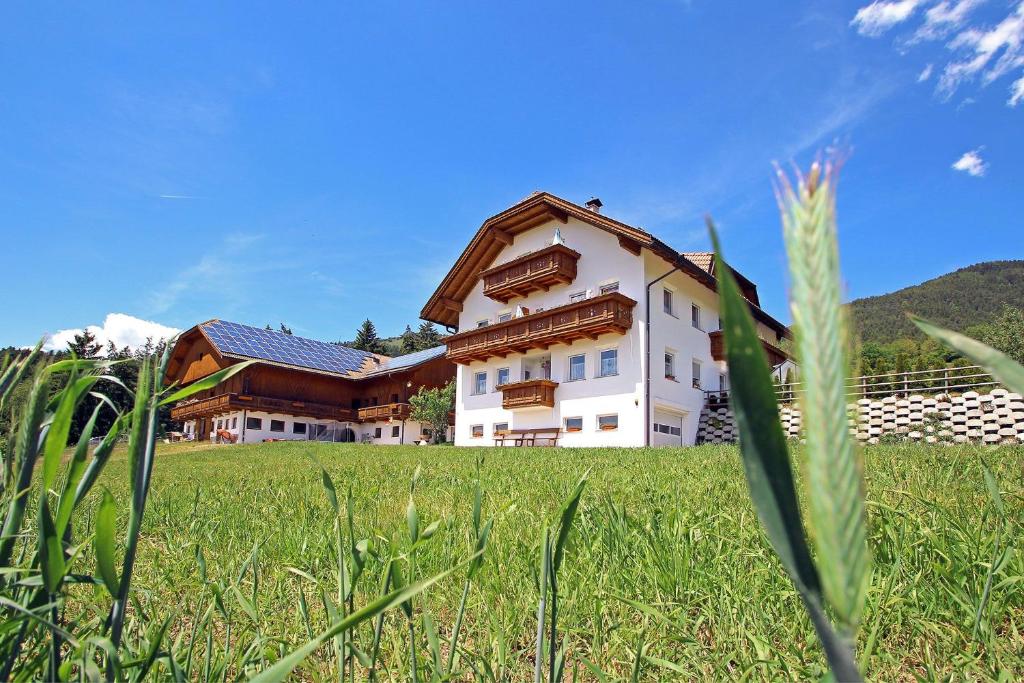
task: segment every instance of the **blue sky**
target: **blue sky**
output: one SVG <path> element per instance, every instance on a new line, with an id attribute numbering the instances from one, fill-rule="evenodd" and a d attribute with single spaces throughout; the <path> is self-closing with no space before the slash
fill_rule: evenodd
<path id="1" fill-rule="evenodd" d="M 6 289 L 1 344 L 30 344 L 43 333 L 101 324 L 114 312 L 181 329 L 213 316 L 253 324 L 286 322 L 299 334 L 329 340 L 349 338 L 365 316 L 390 335 L 417 321 L 420 307 L 483 220 L 539 188 L 579 202 L 600 195 L 607 214 L 644 227 L 682 251 L 707 248 L 702 216 L 709 211 L 720 224 L 729 260 L 759 284 L 765 308 L 787 320 L 783 246 L 771 185 L 773 161 L 807 163 L 816 150 L 837 141 L 850 149 L 839 192 L 841 257 L 850 297 L 887 292 L 978 261 L 1024 257 L 1024 98 L 1024 2 L 963 0 L 946 2 L 756 3 L 652 0 L 641 3 L 393 3 L 266 4 L 178 3 L 161 5 L 5 3 L 0 10 L 0 221 Z"/>

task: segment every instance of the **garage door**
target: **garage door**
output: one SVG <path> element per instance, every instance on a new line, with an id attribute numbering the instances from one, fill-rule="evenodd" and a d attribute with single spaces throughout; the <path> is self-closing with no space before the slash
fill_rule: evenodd
<path id="1" fill-rule="evenodd" d="M 668 412 L 655 410 L 652 427 L 652 444 L 656 446 L 680 446 L 683 444 L 682 439 L 684 416 Z"/>

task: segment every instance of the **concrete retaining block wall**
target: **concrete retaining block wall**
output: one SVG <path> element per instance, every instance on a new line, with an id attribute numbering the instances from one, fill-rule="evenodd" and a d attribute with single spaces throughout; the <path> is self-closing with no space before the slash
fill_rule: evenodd
<path id="1" fill-rule="evenodd" d="M 1001 388 L 982 394 L 971 390 L 960 395 L 940 394 L 934 396 L 912 395 L 904 397 L 891 396 L 880 399 L 861 399 L 848 405 L 850 430 L 860 442 L 872 444 L 890 440 L 921 441 L 929 443 L 960 443 L 971 442 L 989 444 L 1024 443 L 1024 397 Z M 700 416 L 697 437 L 697 443 L 733 443 L 739 435 L 731 409 L 727 405 L 706 404 Z M 797 405 L 780 405 L 780 416 L 784 432 L 791 438 L 799 438 L 802 427 L 801 413 Z"/>

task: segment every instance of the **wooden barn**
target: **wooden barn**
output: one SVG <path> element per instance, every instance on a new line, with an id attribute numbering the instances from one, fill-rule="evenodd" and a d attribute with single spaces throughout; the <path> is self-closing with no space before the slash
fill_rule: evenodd
<path id="1" fill-rule="evenodd" d="M 172 419 L 181 423 L 187 438 L 237 443 L 283 440 L 368 441 L 384 444 L 414 443 L 429 435 L 427 426 L 410 421 L 409 398 L 422 387 L 442 387 L 456 376 L 455 364 L 446 358 L 444 345 L 399 357 L 388 357 L 325 342 L 216 319 L 194 326 L 177 338 L 164 382 L 188 385 L 223 368 L 247 360 L 259 361 L 213 389 L 199 393 L 172 407 Z"/>

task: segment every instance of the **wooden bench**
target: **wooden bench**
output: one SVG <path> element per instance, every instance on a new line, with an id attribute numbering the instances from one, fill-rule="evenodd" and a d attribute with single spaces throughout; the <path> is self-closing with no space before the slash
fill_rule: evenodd
<path id="1" fill-rule="evenodd" d="M 561 432 L 559 428 L 518 429 L 496 432 L 494 436 L 495 445 L 502 446 L 557 446 L 557 442 Z"/>

